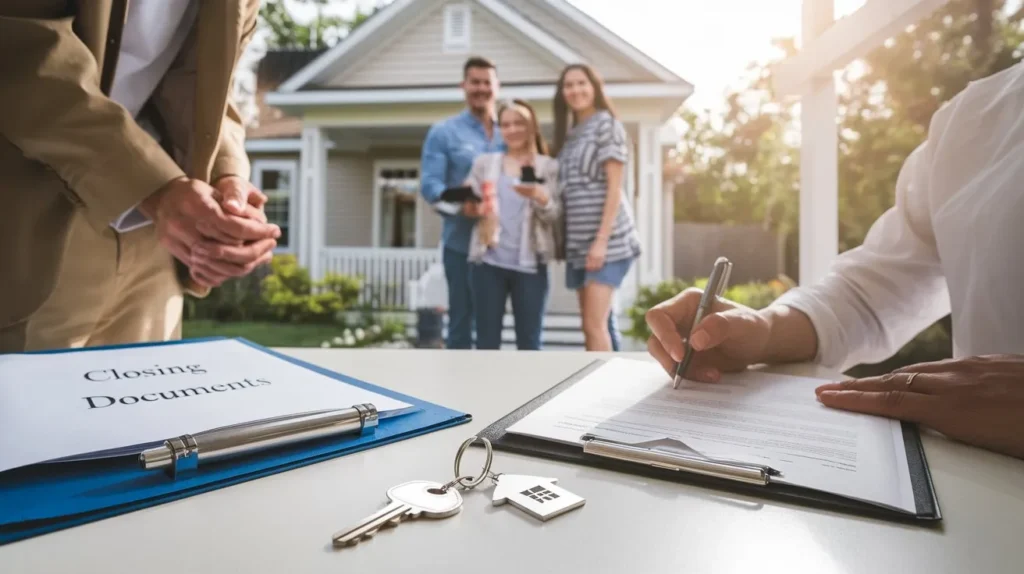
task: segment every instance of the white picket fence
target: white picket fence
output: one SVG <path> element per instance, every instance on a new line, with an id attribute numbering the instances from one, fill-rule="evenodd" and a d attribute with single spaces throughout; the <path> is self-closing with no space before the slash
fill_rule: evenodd
<path id="1" fill-rule="evenodd" d="M 361 277 L 363 281 L 363 291 L 358 302 L 362 305 L 369 305 L 376 309 L 408 309 L 410 305 L 409 296 L 409 285 L 423 276 L 432 264 L 440 262 L 441 255 L 438 249 L 333 247 L 325 247 L 321 253 L 321 270 L 347 275 Z"/>
<path id="2" fill-rule="evenodd" d="M 321 252 L 321 270 L 362 278 L 363 290 L 358 301 L 360 305 L 380 312 L 399 311 L 413 312 L 422 308 L 447 308 L 447 286 L 441 261 L 442 255 L 440 249 L 336 247 L 326 247 Z M 555 301 L 554 295 L 549 301 L 548 318 L 545 328 L 545 339 L 553 343 L 565 345 L 582 345 L 582 332 L 579 326 L 579 318 L 573 294 L 572 298 L 562 297 L 563 301 Z M 552 289 L 565 284 L 559 265 L 552 268 Z M 628 329 L 622 312 L 623 306 L 621 291 L 616 305 L 620 318 L 620 329 Z M 512 335 L 509 329 L 506 338 Z"/>
<path id="3" fill-rule="evenodd" d="M 437 249 L 410 249 L 327 247 L 321 253 L 321 267 L 324 271 L 359 277 L 363 279 L 363 291 L 358 302 L 384 314 L 397 314 L 407 323 L 410 337 L 414 337 L 416 316 L 413 312 L 422 307 L 444 307 L 447 303 L 447 288 L 441 264 L 441 252 Z M 583 338 L 579 315 L 575 313 L 549 312 L 545 319 L 543 340 L 547 349 L 583 348 Z M 511 314 L 505 318 L 503 333 L 503 348 L 514 348 L 514 333 Z M 639 346 L 627 338 L 624 342 L 625 350 L 641 350 Z M 620 329 L 628 330 L 629 320 L 620 315 Z"/>

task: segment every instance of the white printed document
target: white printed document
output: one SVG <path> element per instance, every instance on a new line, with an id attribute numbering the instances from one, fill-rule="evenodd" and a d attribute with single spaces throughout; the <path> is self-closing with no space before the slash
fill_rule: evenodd
<path id="1" fill-rule="evenodd" d="M 202 342 L 65 353 L 0 355 L 0 471 L 53 460 L 130 453 L 170 438 L 230 425 L 280 416 L 347 407 L 363 403 L 373 403 L 382 419 L 412 410 L 411 405 L 324 375 L 232 339 Z"/>
<path id="2" fill-rule="evenodd" d="M 612 359 L 507 429 L 508 432 L 572 444 L 582 444 L 579 438 L 588 433 L 618 442 L 637 443 L 667 438 L 678 440 L 704 457 L 767 465 L 783 473 L 771 480 L 839 495 L 908 512 L 916 512 L 900 421 L 830 409 L 818 402 L 813 389 L 828 381 L 753 371 L 724 375 L 720 383 L 708 384 L 684 381 L 678 390 L 672 388 L 671 379 L 656 362 Z"/>

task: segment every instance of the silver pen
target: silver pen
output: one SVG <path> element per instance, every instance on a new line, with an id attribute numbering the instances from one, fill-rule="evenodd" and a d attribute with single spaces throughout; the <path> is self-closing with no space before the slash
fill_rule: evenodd
<path id="1" fill-rule="evenodd" d="M 592 434 L 586 434 L 581 437 L 584 453 L 629 462 L 675 471 L 688 472 L 750 484 L 765 486 L 771 482 L 772 478 L 780 476 L 781 472 L 767 465 L 701 457 L 669 452 L 645 447 L 645 443 L 635 444 L 624 443 L 598 437 Z"/>
<path id="2" fill-rule="evenodd" d="M 173 478 L 180 473 L 196 469 L 200 462 L 210 462 L 250 454 L 268 449 L 316 439 L 349 434 L 363 434 L 374 431 L 378 424 L 378 411 L 374 405 L 367 403 L 347 408 L 310 412 L 283 416 L 227 426 L 168 439 L 161 446 L 145 450 L 139 456 L 140 467 L 147 470 L 163 468 Z"/>
<path id="3" fill-rule="evenodd" d="M 690 328 L 690 335 L 705 316 L 712 313 L 715 300 L 724 294 L 731 272 L 732 264 L 726 257 L 719 257 L 716 261 L 702 295 Z M 694 354 L 688 334 L 685 342 L 684 357 L 682 361 L 677 364 L 673 380 L 673 389 L 677 389 L 686 372 Z"/>

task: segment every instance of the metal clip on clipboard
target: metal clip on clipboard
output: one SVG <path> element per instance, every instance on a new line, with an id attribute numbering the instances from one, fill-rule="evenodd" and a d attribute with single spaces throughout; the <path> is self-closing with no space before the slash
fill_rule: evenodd
<path id="1" fill-rule="evenodd" d="M 688 472 L 762 486 L 769 485 L 772 477 L 782 475 L 779 471 L 769 466 L 731 461 L 657 450 L 651 448 L 652 443 L 659 443 L 663 441 L 654 441 L 643 443 L 625 443 L 601 438 L 591 434 L 586 434 L 581 437 L 583 453 L 675 471 Z"/>
<path id="2" fill-rule="evenodd" d="M 373 404 L 365 403 L 348 408 L 312 412 L 278 417 L 223 427 L 169 439 L 160 446 L 143 451 L 139 456 L 140 466 L 146 470 L 163 468 L 170 477 L 176 478 L 179 473 L 195 470 L 201 461 L 205 463 L 248 454 L 305 441 L 347 434 L 362 435 L 374 431 L 378 424 L 378 411 Z"/>

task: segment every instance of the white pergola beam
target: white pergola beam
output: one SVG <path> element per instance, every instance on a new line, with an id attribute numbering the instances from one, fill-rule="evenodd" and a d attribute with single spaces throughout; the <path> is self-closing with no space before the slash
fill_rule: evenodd
<path id="1" fill-rule="evenodd" d="M 834 80 L 831 74 L 810 79 L 801 101 L 801 148 L 799 216 L 799 278 L 802 285 L 813 284 L 825 276 L 838 253 L 838 151 L 837 100 Z M 803 0 L 802 35 L 812 43 L 832 29 L 834 15 L 832 0 Z"/>
<path id="2" fill-rule="evenodd" d="M 805 26 L 803 38 L 803 46 L 799 54 L 776 65 L 773 73 L 774 85 L 780 96 L 801 95 L 807 91 L 815 80 L 832 74 L 881 44 L 907 27 L 930 15 L 933 11 L 945 4 L 949 0 L 868 0 L 866 4 L 855 12 L 837 21 L 817 36 L 809 36 Z M 805 0 L 805 4 L 823 0 Z M 832 0 L 824 0 L 831 9 Z"/>

